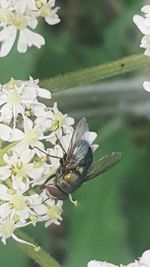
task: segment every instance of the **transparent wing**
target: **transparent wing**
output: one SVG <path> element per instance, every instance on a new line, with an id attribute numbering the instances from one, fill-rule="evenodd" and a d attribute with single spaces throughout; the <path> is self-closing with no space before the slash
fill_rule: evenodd
<path id="1" fill-rule="evenodd" d="M 90 160 L 92 164 L 93 154 L 92 150 L 90 146 L 85 140 L 82 140 L 78 142 L 74 150 L 73 151 L 73 155 L 76 162 L 79 163 L 85 164 L 89 162 L 89 160 Z"/>
<path id="2" fill-rule="evenodd" d="M 87 181 L 92 179 L 95 178 L 95 177 L 100 175 L 105 172 L 111 168 L 117 163 L 121 160 L 122 156 L 122 153 L 120 152 L 113 152 L 112 154 L 108 155 L 106 155 L 93 163 L 92 167 L 89 171 L 87 175 L 87 179 L 86 179 Z"/>
<path id="3" fill-rule="evenodd" d="M 87 123 L 85 118 L 83 118 L 77 123 L 79 124 L 77 124 L 71 139 L 67 154 L 67 158 L 65 159 L 69 160 L 72 156 L 72 154 L 73 154 L 77 144 L 79 145 L 80 141 L 81 141 L 83 136 L 85 133 L 86 131 L 87 133 L 88 129 Z"/>

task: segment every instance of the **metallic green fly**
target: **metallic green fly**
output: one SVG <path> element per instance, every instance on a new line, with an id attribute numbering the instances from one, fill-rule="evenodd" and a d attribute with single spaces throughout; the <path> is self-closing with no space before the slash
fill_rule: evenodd
<path id="1" fill-rule="evenodd" d="M 85 135 L 88 131 L 87 123 L 85 118 L 82 118 L 78 123 L 75 128 L 74 132 L 71 139 L 67 153 L 65 151 L 63 158 L 60 158 L 60 166 L 57 170 L 56 173 L 48 178 L 43 186 L 46 188 L 50 195 L 57 199 L 65 199 L 72 196 L 70 195 L 75 191 L 84 183 L 100 175 L 111 168 L 117 163 L 118 163 L 123 155 L 119 152 L 114 152 L 108 155 L 106 155 L 94 162 L 93 161 L 93 152 L 92 147 L 89 142 L 85 139 Z M 49 180 L 53 179 L 53 184 L 49 184 Z M 59 140 L 58 140 L 63 150 L 64 150 Z"/>

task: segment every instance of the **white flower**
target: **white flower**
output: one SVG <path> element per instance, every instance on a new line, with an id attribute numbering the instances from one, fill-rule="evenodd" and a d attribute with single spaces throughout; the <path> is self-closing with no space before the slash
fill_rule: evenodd
<path id="1" fill-rule="evenodd" d="M 150 6 L 148 5 L 146 6 L 145 6 L 140 10 L 144 13 L 144 17 L 138 15 L 134 15 L 133 18 L 133 20 L 136 25 L 142 33 L 143 35 L 144 33 L 144 36 L 141 41 L 140 47 L 143 48 L 145 48 L 145 52 L 143 53 L 147 56 L 150 56 Z"/>
<path id="2" fill-rule="evenodd" d="M 46 191 L 45 189 L 41 195 L 42 198 L 44 202 L 46 209 L 46 213 L 43 218 L 46 223 L 45 222 L 45 227 L 47 227 L 51 224 L 54 223 L 58 225 L 61 223 L 59 222 L 63 220 L 61 216 L 62 212 L 62 209 L 63 201 L 59 200 L 58 199 L 56 203 L 56 200 L 49 198 L 48 200 Z"/>
<path id="3" fill-rule="evenodd" d="M 146 35 L 142 38 L 140 46 L 141 48 L 145 48 L 145 50 L 144 55 L 149 56 L 150 56 L 150 35 Z"/>
<path id="4" fill-rule="evenodd" d="M 44 18 L 45 18 L 45 21 L 50 25 L 54 25 L 60 22 L 60 20 L 57 14 L 58 9 L 59 9 L 58 7 L 53 9 L 51 8 L 53 8 L 55 4 L 55 0 L 48 0 L 50 1 L 45 0 L 41 0 L 41 1 L 38 1 L 39 6 L 39 15 Z M 40 5 L 39 3 L 40 2 Z"/>
<path id="5" fill-rule="evenodd" d="M 0 123 L 0 139 L 5 141 L 12 142 L 19 140 L 22 138 L 22 132 L 18 129 L 13 128 L 13 129 L 10 127 L 4 124 Z"/>
<path id="6" fill-rule="evenodd" d="M 10 8 L 21 12 L 22 13 L 23 13 L 27 10 L 30 10 L 35 11 L 36 9 L 35 0 L 27 0 L 21 1 L 23 0 L 16 0 L 18 1 L 14 0 L 8 0 L 9 2 L 9 7 L 12 7 Z"/>
<path id="7" fill-rule="evenodd" d="M 68 136 L 71 135 L 73 131 L 73 127 L 72 126 L 74 123 L 74 119 L 70 117 L 66 114 L 64 114 L 58 110 L 57 103 L 54 103 L 54 106 L 50 109 L 46 109 L 43 107 L 37 108 L 37 110 L 35 110 L 35 113 L 38 118 L 37 118 L 35 123 L 42 126 L 39 127 L 43 128 L 44 131 L 50 132 L 49 136 L 47 139 L 47 141 L 51 142 L 53 145 L 56 144 L 56 141 L 61 140 L 62 136 L 68 135 L 66 136 L 70 137 Z"/>
<path id="8" fill-rule="evenodd" d="M 27 51 L 28 47 L 34 46 L 40 49 L 45 43 L 43 36 L 33 31 L 37 27 L 40 17 L 43 17 L 48 24 L 52 25 L 56 24 L 60 22 L 57 12 L 59 8 L 54 8 L 55 1 L 51 0 L 50 1 L 40 0 L 36 1 L 32 0 L 12 0 L 6 1 L 2 0 L 0 4 L 0 25 L 1 29 L 0 34 L 0 45 L 1 43 L 0 52 L 0 57 L 4 57 L 4 56 L 8 55 L 12 48 L 16 39 L 17 35 L 19 35 L 17 44 L 17 48 L 18 52 L 23 53 Z"/>
<path id="9" fill-rule="evenodd" d="M 29 225 L 29 223 L 23 224 L 17 222 L 17 223 L 12 222 L 10 218 L 6 218 L 5 220 L 0 220 L 0 238 L 5 245 L 6 245 L 6 240 L 11 237 L 16 241 L 24 244 L 32 246 L 36 251 L 39 251 L 40 247 L 37 247 L 32 244 L 17 237 L 14 232 L 16 229 L 24 227 L 28 225 Z"/>
<path id="10" fill-rule="evenodd" d="M 44 150 L 44 145 L 42 141 L 46 139 L 47 137 L 48 136 L 44 136 L 44 134 L 42 130 L 38 124 L 34 125 L 34 122 L 28 118 L 24 118 L 24 127 L 23 131 L 20 131 L 20 135 L 18 136 L 17 137 L 18 131 L 16 135 L 14 133 L 8 141 L 20 140 L 20 141 L 15 147 L 15 149 L 21 153 L 22 152 L 25 150 L 30 148 L 31 147 L 32 149 L 37 148 Z M 40 151 L 39 154 L 40 156 Z"/>
<path id="11" fill-rule="evenodd" d="M 8 55 L 12 48 L 16 39 L 17 35 L 17 31 L 19 31 L 19 35 L 17 47 L 18 52 L 23 53 L 25 53 L 26 52 L 28 47 L 34 46 L 38 48 L 41 48 L 45 43 L 45 41 L 43 37 L 39 34 L 34 32 L 27 28 L 28 26 L 26 18 L 21 14 L 13 14 L 13 19 L 12 17 L 11 25 L 4 27 L 4 28 L 0 33 L 0 41 L 1 45 L 0 52 L 0 57 L 3 57 Z"/>
<path id="12" fill-rule="evenodd" d="M 63 201 L 57 199 L 50 195 L 45 185 L 53 174 L 53 178 L 49 180 L 49 184 L 53 186 L 57 183 L 55 175 L 60 167 L 61 160 L 67 152 L 69 147 L 74 130 L 73 126 L 74 119 L 63 113 L 59 110 L 56 102 L 53 107 L 47 106 L 41 102 L 41 98 L 50 99 L 52 94 L 47 90 L 39 87 L 38 80 L 34 80 L 30 77 L 28 81 L 23 81 L 11 79 L 8 83 L 0 86 L 0 136 L 1 146 L 4 150 L 2 167 L 0 165 L 0 238 L 5 245 L 7 239 L 11 237 L 17 241 L 27 244 L 27 242 L 19 239 L 13 232 L 18 228 L 24 227 L 31 223 L 34 227 L 39 222 L 44 222 L 46 227 L 53 223 L 60 224 L 62 220 L 62 210 Z M 96 133 L 89 132 L 88 127 L 81 139 L 86 140 L 94 152 L 96 147 L 92 144 L 96 137 Z M 23 4 L 18 0 L 18 2 L 9 0 L 8 7 L 14 8 L 13 4 L 18 3 L 20 10 L 29 10 L 29 2 L 27 1 Z M 45 147 L 45 140 L 48 145 L 47 150 Z M 7 150 L 4 146 L 8 145 Z M 75 202 L 71 200 L 74 204 Z"/>
<path id="13" fill-rule="evenodd" d="M 36 163 L 34 159 L 35 151 L 30 149 L 28 149 L 24 151 L 20 154 L 18 153 L 17 149 L 13 148 L 13 149 L 4 154 L 3 159 L 5 163 L 5 165 L 1 167 L 0 168 L 0 179 L 1 181 L 5 181 L 9 178 L 11 178 L 13 189 L 19 191 L 20 189 L 20 192 L 24 192 L 30 188 L 30 184 L 31 184 L 36 181 L 40 180 L 40 184 L 44 183 L 44 181 L 50 174 L 50 166 L 44 162 L 42 158 L 37 159 Z"/>
<path id="14" fill-rule="evenodd" d="M 150 250 L 148 250 L 144 252 L 141 257 L 139 261 L 141 267 L 149 267 L 150 265 Z"/>
<path id="15" fill-rule="evenodd" d="M 149 81 L 145 81 L 143 84 L 144 89 L 148 92 L 150 92 L 150 82 Z"/>
<path id="16" fill-rule="evenodd" d="M 38 84 L 39 80 L 33 80 L 31 76 L 29 80 L 30 81 L 19 81 L 12 79 L 6 84 L 5 85 L 1 85 L 0 100 L 1 109 L 0 110 L 0 121 L 10 123 L 13 118 L 14 127 L 15 127 L 18 114 L 22 115 L 23 119 L 25 115 L 29 116 L 33 114 L 34 114 L 34 109 L 35 107 L 40 105 L 44 107 L 45 107 L 45 105 L 38 102 L 38 97 L 49 99 L 51 98 L 51 93 L 47 90 L 39 87 Z"/>
<path id="17" fill-rule="evenodd" d="M 93 260 L 88 263 L 88 267 L 118 267 L 115 265 L 110 263 L 97 261 L 95 260 Z"/>
<path id="18" fill-rule="evenodd" d="M 147 19 L 142 17 L 143 16 L 135 15 L 133 16 L 133 20 L 136 25 L 140 30 L 143 34 L 147 35 L 150 34 L 150 26 Z"/>
<path id="19" fill-rule="evenodd" d="M 136 260 L 135 261 L 125 266 L 126 267 L 144 267 L 146 266 L 141 266 L 139 262 Z M 121 265 L 121 266 L 118 267 L 125 267 Z"/>
<path id="20" fill-rule="evenodd" d="M 150 265 L 150 250 L 146 250 L 148 251 L 145 251 L 139 259 L 140 260 L 135 260 L 134 262 L 127 264 L 129 265 L 125 265 L 119 264 L 121 265 L 115 265 L 110 263 L 104 262 L 93 260 L 89 262 L 87 267 L 149 267 Z"/>
<path id="21" fill-rule="evenodd" d="M 31 111 L 29 112 L 34 114 L 34 110 L 35 106 L 41 105 L 45 107 L 45 105 L 38 102 L 38 97 L 42 97 L 48 99 L 52 98 L 51 97 L 51 93 L 47 90 L 39 87 L 38 84 L 38 80 L 34 80 L 30 77 L 30 81 L 19 81 L 12 79 L 6 84 L 2 86 L 1 84 L 0 101 L 1 108 L 0 111 L 0 121 L 6 121 L 8 124 L 13 118 L 14 126 L 15 126 L 18 114 L 20 114 L 24 117 L 25 116 L 25 112 L 26 110 L 30 110 Z M 28 116 L 30 115 L 28 111 Z"/>
<path id="22" fill-rule="evenodd" d="M 36 215 L 36 213 L 34 213 L 30 206 L 31 197 L 32 198 L 34 196 L 27 196 L 22 193 L 21 190 L 14 190 L 13 186 L 10 190 L 6 185 L 2 184 L 0 186 L 0 200 L 4 202 L 2 205 L 3 208 L 3 206 L 5 207 L 5 211 L 7 211 L 7 216 L 9 215 L 12 221 L 15 222 L 19 221 L 20 222 L 24 224 L 30 219 L 30 215 Z M 4 218 L 4 215 L 3 216 Z"/>

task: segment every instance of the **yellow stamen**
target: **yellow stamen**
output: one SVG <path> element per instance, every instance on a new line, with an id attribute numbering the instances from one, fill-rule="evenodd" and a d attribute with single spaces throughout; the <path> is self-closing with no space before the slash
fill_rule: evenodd
<path id="1" fill-rule="evenodd" d="M 25 16 L 20 13 L 11 13 L 10 18 L 10 20 L 9 18 L 11 24 L 15 26 L 18 30 L 22 30 L 26 28 L 27 26 L 27 21 Z"/>

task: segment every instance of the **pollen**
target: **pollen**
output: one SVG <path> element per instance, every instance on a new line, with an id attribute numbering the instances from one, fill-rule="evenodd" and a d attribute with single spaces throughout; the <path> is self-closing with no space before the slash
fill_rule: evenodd
<path id="1" fill-rule="evenodd" d="M 26 28 L 27 26 L 27 21 L 25 17 L 25 16 L 20 13 L 11 13 L 10 19 L 9 19 L 11 24 L 15 26 L 18 30 L 22 30 Z"/>
<path id="2" fill-rule="evenodd" d="M 30 117 L 34 115 L 33 111 L 30 109 L 25 111 L 25 115 L 28 117 Z"/>
<path id="3" fill-rule="evenodd" d="M 43 156 L 42 158 L 41 156 L 41 163 L 45 163 L 47 160 L 47 156 Z"/>
<path id="4" fill-rule="evenodd" d="M 39 136 L 36 130 L 32 129 L 30 130 L 28 130 L 25 134 L 25 142 L 29 145 L 33 145 L 31 146 L 35 145 L 36 141 L 37 142 L 39 138 Z"/>
<path id="5" fill-rule="evenodd" d="M 38 218 L 37 216 L 33 215 L 32 214 L 29 218 L 32 222 L 36 222 Z"/>
<path id="6" fill-rule="evenodd" d="M 3 225 L 0 226 L 0 232 L 7 238 L 11 237 L 12 234 L 14 230 L 14 228 L 13 224 L 12 224 L 9 222 L 4 222 Z"/>
<path id="7" fill-rule="evenodd" d="M 51 9 L 49 4 L 47 4 L 49 3 L 45 4 L 41 7 L 40 12 L 40 16 L 42 17 L 46 17 L 51 15 Z"/>
<path id="8" fill-rule="evenodd" d="M 36 0 L 35 3 L 36 7 L 39 9 L 41 9 L 42 5 L 42 2 L 40 0 Z"/>
<path id="9" fill-rule="evenodd" d="M 10 199 L 10 204 L 12 204 L 13 208 L 18 211 L 20 211 L 26 208 L 27 206 L 26 201 L 24 197 L 25 196 L 14 194 L 16 195 L 12 195 Z"/>
<path id="10" fill-rule="evenodd" d="M 7 155 L 8 157 L 12 157 L 13 155 L 13 153 L 10 149 L 8 152 L 7 150 Z"/>
<path id="11" fill-rule="evenodd" d="M 40 168 L 42 164 L 40 163 L 42 162 L 35 162 L 34 165 L 35 168 Z"/>
<path id="12" fill-rule="evenodd" d="M 21 98 L 20 94 L 19 94 L 15 91 L 10 91 L 8 95 L 8 103 L 11 105 L 15 105 L 20 104 L 21 100 Z"/>
<path id="13" fill-rule="evenodd" d="M 9 195 L 14 195 L 15 193 L 16 192 L 12 189 L 8 189 L 7 192 Z"/>
<path id="14" fill-rule="evenodd" d="M 59 127 L 59 122 L 60 121 L 56 120 L 52 123 L 52 125 L 50 129 L 51 132 L 55 132 Z"/>
<path id="15" fill-rule="evenodd" d="M 54 120 L 50 129 L 50 131 L 51 131 L 55 132 L 59 127 L 63 126 L 64 123 L 66 118 L 66 115 L 64 115 L 60 112 L 58 112 L 54 114 Z"/>
<path id="16" fill-rule="evenodd" d="M 16 222 L 18 222 L 20 220 L 20 216 L 19 216 L 15 214 L 13 217 L 13 221 Z"/>
<path id="17" fill-rule="evenodd" d="M 12 165 L 10 169 L 11 169 L 12 176 L 13 174 L 14 176 L 17 175 L 21 177 L 24 177 L 25 179 L 27 171 L 26 169 L 26 165 L 21 162 L 17 162 L 16 165 Z"/>
<path id="18" fill-rule="evenodd" d="M 48 209 L 47 214 L 49 218 L 49 219 L 54 220 L 52 219 L 57 219 L 62 220 L 61 213 L 61 209 L 59 207 L 55 206 L 49 206 Z"/>
<path id="19" fill-rule="evenodd" d="M 10 90 L 15 90 L 16 88 L 16 80 L 14 78 L 10 78 L 12 79 L 7 83 L 7 89 Z"/>
<path id="20" fill-rule="evenodd" d="M 8 18 L 9 11 L 8 10 L 4 8 L 0 8 L 0 21 L 2 22 L 6 22 L 7 24 Z"/>
<path id="21" fill-rule="evenodd" d="M 150 35 L 146 35 L 146 40 L 147 44 L 149 44 L 150 46 Z"/>

